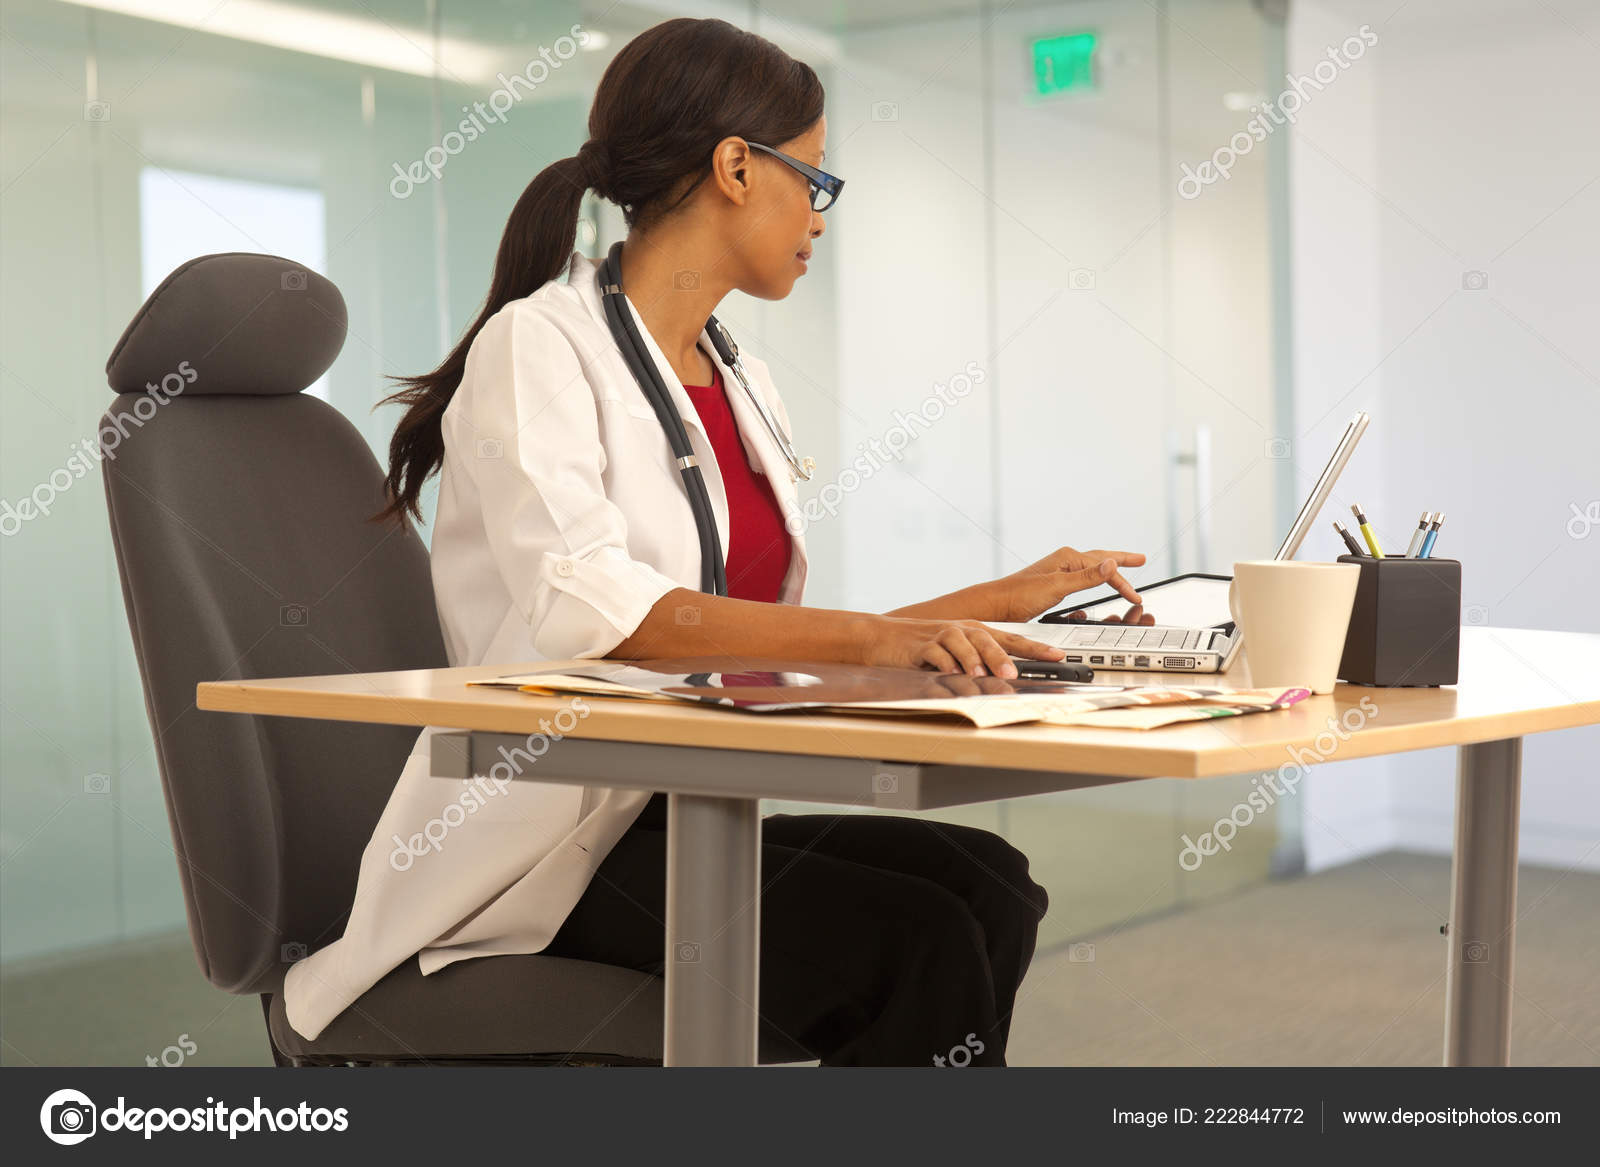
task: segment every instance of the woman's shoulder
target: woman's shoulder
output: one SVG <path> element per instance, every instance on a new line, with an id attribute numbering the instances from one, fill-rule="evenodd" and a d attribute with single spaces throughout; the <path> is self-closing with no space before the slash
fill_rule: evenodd
<path id="1" fill-rule="evenodd" d="M 508 302 L 489 318 L 474 343 L 487 338 L 489 343 L 500 343 L 527 338 L 531 340 L 563 338 L 581 353 L 608 335 L 606 328 L 595 317 L 580 288 L 558 276 L 548 281 L 528 295 Z M 583 257 L 575 251 L 566 272 L 577 273 L 576 265 Z"/>
<path id="2" fill-rule="evenodd" d="M 480 380 L 495 388 L 505 382 L 508 370 L 539 370 L 558 375 L 549 379 L 562 385 L 571 384 L 571 373 L 591 368 L 596 354 L 609 340 L 608 330 L 595 319 L 580 289 L 557 278 L 547 282 L 528 295 L 508 302 L 486 319 L 468 349 L 462 383 L 455 399 L 468 398 Z M 515 378 L 521 388 L 537 389 L 520 383 L 526 379 L 519 375 Z"/>

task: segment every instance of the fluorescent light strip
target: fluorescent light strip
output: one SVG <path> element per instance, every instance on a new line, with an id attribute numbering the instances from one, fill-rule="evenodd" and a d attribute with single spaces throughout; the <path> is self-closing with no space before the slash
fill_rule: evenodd
<path id="1" fill-rule="evenodd" d="M 59 0 L 67 4 L 157 22 L 224 37 L 395 72 L 431 78 L 436 70 L 434 38 L 425 30 L 392 26 L 376 19 L 325 12 L 270 0 Z M 506 65 L 508 53 L 479 43 L 441 37 L 437 49 L 439 76 L 475 84 L 490 83 Z"/>

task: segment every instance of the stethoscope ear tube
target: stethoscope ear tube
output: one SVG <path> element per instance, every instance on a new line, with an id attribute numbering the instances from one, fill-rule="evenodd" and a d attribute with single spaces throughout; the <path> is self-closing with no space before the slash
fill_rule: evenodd
<path id="1" fill-rule="evenodd" d="M 739 355 L 738 347 L 725 326 L 714 316 L 709 317 L 706 326 L 707 332 L 723 363 L 731 369 L 740 383 L 746 396 L 757 411 L 773 440 L 785 457 L 796 477 L 810 481 L 814 468 L 814 460 L 808 457 L 802 459 L 795 451 L 789 434 L 779 425 L 762 397 L 753 389 Z"/>
<path id="2" fill-rule="evenodd" d="M 682 476 L 699 535 L 702 552 L 702 591 L 715 595 L 728 595 L 722 548 L 709 493 L 683 423 L 672 404 L 669 391 L 649 355 L 648 350 L 623 302 L 620 278 L 620 253 L 622 242 L 613 243 L 598 272 L 607 322 L 625 361 L 662 424 Z"/>

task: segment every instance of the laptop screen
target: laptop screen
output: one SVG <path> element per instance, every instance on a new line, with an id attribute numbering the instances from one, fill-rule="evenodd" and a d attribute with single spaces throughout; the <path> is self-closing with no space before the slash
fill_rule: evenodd
<path id="1" fill-rule="evenodd" d="M 1144 609 L 1159 625 L 1192 628 L 1212 628 L 1231 622 L 1227 599 L 1229 578 L 1215 579 L 1191 575 L 1148 584 L 1133 581 L 1145 600 Z M 1327 499 L 1368 424 L 1371 417 L 1362 410 L 1351 420 L 1275 555 L 1274 559 L 1292 559 Z M 1123 616 L 1130 605 L 1115 592 L 1106 587 L 1099 595 L 1067 605 L 1040 618 L 1051 623 L 1063 620 L 1068 612 L 1081 611 L 1089 621 Z"/>

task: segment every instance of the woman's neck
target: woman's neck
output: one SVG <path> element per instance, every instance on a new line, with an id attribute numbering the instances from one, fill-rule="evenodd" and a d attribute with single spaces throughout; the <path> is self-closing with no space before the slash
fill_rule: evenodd
<path id="1" fill-rule="evenodd" d="M 698 339 L 706 321 L 731 288 L 726 275 L 704 257 L 717 255 L 722 248 L 713 241 L 698 239 L 692 226 L 677 231 L 645 234 L 637 230 L 630 232 L 621 252 L 622 287 L 683 384 L 710 384 L 712 366 L 709 358 L 698 348 Z"/>

